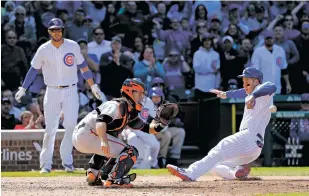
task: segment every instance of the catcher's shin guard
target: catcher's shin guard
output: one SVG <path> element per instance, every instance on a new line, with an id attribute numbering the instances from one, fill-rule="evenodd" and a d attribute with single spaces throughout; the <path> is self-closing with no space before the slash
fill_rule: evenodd
<path id="1" fill-rule="evenodd" d="M 129 183 L 133 180 L 127 180 L 127 179 L 125 175 L 128 173 L 135 163 L 138 156 L 138 150 L 133 146 L 126 146 L 117 158 L 114 166 L 108 176 L 108 178 L 104 185 L 106 187 L 132 188 L 130 187 L 134 186 Z"/>
<path id="2" fill-rule="evenodd" d="M 116 158 L 109 158 L 111 159 L 107 160 L 101 169 L 101 179 L 103 180 L 107 180 L 108 176 L 108 175 L 111 171 L 115 164 L 116 160 Z"/>

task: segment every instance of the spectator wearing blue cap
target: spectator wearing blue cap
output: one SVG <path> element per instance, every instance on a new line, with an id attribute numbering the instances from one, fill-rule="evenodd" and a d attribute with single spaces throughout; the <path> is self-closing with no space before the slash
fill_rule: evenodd
<path id="1" fill-rule="evenodd" d="M 284 49 L 280 46 L 274 44 L 274 33 L 271 31 L 265 31 L 264 35 L 265 39 L 265 43 L 264 46 L 259 47 L 255 49 L 253 53 L 251 62 L 253 67 L 254 67 L 262 72 L 264 76 L 264 81 L 268 81 L 272 82 L 276 85 L 277 89 L 276 90 L 276 94 L 280 94 L 281 92 L 281 71 L 282 69 L 286 69 L 287 67 L 286 55 Z M 283 76 L 287 84 L 289 84 L 288 76 L 287 74 Z M 288 88 L 288 85 L 285 87 Z"/>

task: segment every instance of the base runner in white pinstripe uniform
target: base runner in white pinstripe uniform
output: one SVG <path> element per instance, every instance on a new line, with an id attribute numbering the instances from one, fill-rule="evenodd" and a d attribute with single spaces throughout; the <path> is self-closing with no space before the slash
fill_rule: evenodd
<path id="1" fill-rule="evenodd" d="M 214 148 L 209 151 L 208 155 L 202 159 L 191 164 L 188 169 L 179 168 L 173 165 L 167 165 L 169 172 L 185 181 L 193 181 L 209 171 L 221 177 L 227 179 L 246 178 L 250 171 L 248 164 L 258 158 L 261 152 L 263 145 L 263 139 L 266 127 L 268 125 L 271 115 L 269 107 L 273 105 L 273 94 L 276 90 L 276 86 L 270 82 L 260 83 L 263 79 L 263 74 L 255 68 L 249 67 L 244 70 L 242 75 L 238 76 L 243 78 L 244 88 L 238 90 L 225 92 L 213 89 L 211 91 L 221 98 L 246 98 L 246 104 L 242 121 L 240 126 L 240 130 L 235 134 L 227 137 L 220 141 Z"/>
<path id="2" fill-rule="evenodd" d="M 60 153 L 63 165 L 66 171 L 71 172 L 74 170 L 73 164 L 72 149 L 73 149 L 72 138 L 73 131 L 77 123 L 79 104 L 77 86 L 78 79 L 77 76 L 77 68 L 80 69 L 85 79 L 91 87 L 92 91 L 96 97 L 101 100 L 105 96 L 94 83 L 92 77 L 92 73 L 88 68 L 81 53 L 79 45 L 76 42 L 62 37 L 64 28 L 62 20 L 54 17 L 48 24 L 48 30 L 51 40 L 45 43 L 40 46 L 31 62 L 31 67 L 26 76 L 24 83 L 15 96 L 16 100 L 20 102 L 26 91 L 35 78 L 39 69 L 41 69 L 44 77 L 44 81 L 47 87 L 46 93 L 44 99 L 44 111 L 46 126 L 43 142 L 42 150 L 40 156 L 40 161 L 41 173 L 49 173 L 52 168 L 52 161 L 56 131 L 58 130 L 60 114 L 62 110 L 64 114 L 64 120 L 63 125 L 66 130 L 60 148 Z"/>

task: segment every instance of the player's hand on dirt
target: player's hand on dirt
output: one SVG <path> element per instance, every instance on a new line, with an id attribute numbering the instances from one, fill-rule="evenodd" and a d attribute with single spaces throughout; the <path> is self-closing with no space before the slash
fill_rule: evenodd
<path id="1" fill-rule="evenodd" d="M 250 95 L 245 98 L 245 103 L 247 107 L 247 109 L 253 109 L 255 104 L 255 99 L 253 95 Z"/>
<path id="2" fill-rule="evenodd" d="M 227 97 L 226 92 L 215 89 L 210 89 L 210 92 L 216 94 L 217 96 L 218 97 L 222 99 L 226 99 Z"/>
<path id="3" fill-rule="evenodd" d="M 103 92 L 100 90 L 97 84 L 95 84 L 91 86 L 91 90 L 94 95 L 97 99 L 102 101 L 103 102 L 107 101 L 107 99 Z"/>
<path id="4" fill-rule="evenodd" d="M 19 87 L 19 89 L 17 93 L 16 92 L 15 97 L 16 101 L 20 103 L 21 102 L 21 98 L 26 95 L 26 89 L 22 87 Z"/>

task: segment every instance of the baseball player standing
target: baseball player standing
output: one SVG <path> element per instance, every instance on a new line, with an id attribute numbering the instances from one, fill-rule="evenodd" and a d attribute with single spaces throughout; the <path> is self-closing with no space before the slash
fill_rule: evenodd
<path id="1" fill-rule="evenodd" d="M 62 161 L 62 164 L 67 172 L 72 172 L 74 169 L 73 165 L 72 148 L 73 150 L 72 138 L 73 130 L 77 123 L 79 104 L 77 86 L 78 79 L 77 76 L 77 67 L 81 70 L 83 76 L 88 83 L 94 95 L 101 100 L 102 96 L 102 93 L 98 87 L 94 84 L 91 71 L 88 68 L 81 53 L 79 45 L 74 41 L 63 38 L 64 25 L 62 19 L 54 18 L 48 22 L 48 32 L 51 38 L 51 40 L 41 45 L 37 51 L 31 62 L 31 66 L 22 85 L 14 97 L 19 103 L 26 92 L 26 91 L 35 78 L 39 70 L 41 69 L 44 77 L 44 82 L 47 87 L 46 93 L 44 99 L 44 105 L 46 128 L 44 136 L 42 150 L 40 156 L 40 161 L 41 173 L 48 173 L 51 171 L 55 137 L 58 126 L 61 110 L 64 114 L 64 120 L 63 125 L 66 130 L 60 148 L 60 153 Z"/>
<path id="2" fill-rule="evenodd" d="M 266 127 L 268 125 L 271 115 L 269 108 L 273 103 L 273 95 L 276 90 L 276 86 L 270 82 L 260 83 L 263 79 L 263 75 L 260 71 L 253 67 L 244 68 L 243 74 L 237 77 L 242 77 L 243 81 L 243 88 L 238 90 L 229 91 L 225 92 L 213 89 L 211 92 L 217 94 L 217 96 L 224 99 L 227 98 L 246 98 L 246 101 L 243 118 L 239 130 L 236 134 L 229 136 L 220 141 L 214 148 L 210 150 L 207 156 L 200 160 L 190 165 L 188 169 L 184 169 L 171 165 L 167 165 L 169 172 L 185 181 L 190 181 L 195 180 L 207 172 L 211 171 L 221 177 L 227 179 L 246 178 L 250 171 L 250 169 L 247 164 L 258 158 L 261 152 L 263 145 L 263 139 Z"/>

